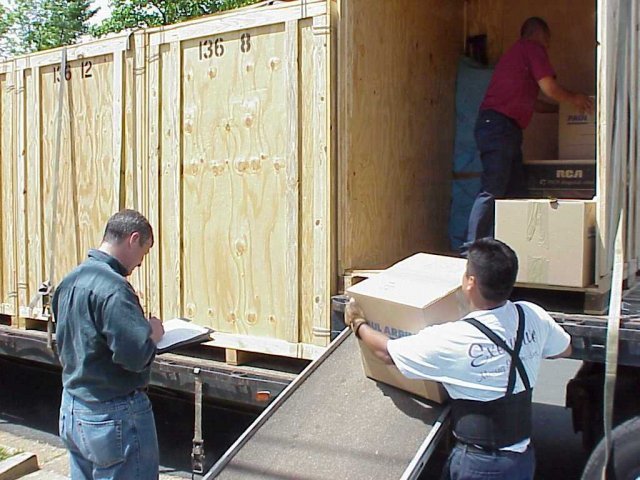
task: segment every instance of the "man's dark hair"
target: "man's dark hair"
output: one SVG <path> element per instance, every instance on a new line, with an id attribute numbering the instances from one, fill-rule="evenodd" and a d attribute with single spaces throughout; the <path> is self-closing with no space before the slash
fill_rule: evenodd
<path id="1" fill-rule="evenodd" d="M 550 34 L 550 29 L 546 21 L 539 17 L 530 17 L 523 23 L 520 32 L 521 38 L 528 38 L 535 34 L 538 31 L 542 31 L 548 35 Z"/>
<path id="2" fill-rule="evenodd" d="M 467 269 L 467 274 L 475 277 L 481 295 L 487 300 L 493 302 L 503 302 L 509 298 L 513 289 L 518 270 L 518 261 L 515 253 L 507 244 L 492 238 L 483 238 L 477 240 L 469 247 Z"/>
<path id="3" fill-rule="evenodd" d="M 112 244 L 118 244 L 135 232 L 139 233 L 140 237 L 139 244 L 144 246 L 150 238 L 153 242 L 153 233 L 152 228 L 148 220 L 141 214 L 135 210 L 127 209 L 123 209 L 115 214 L 108 220 L 103 237 L 103 241 Z"/>

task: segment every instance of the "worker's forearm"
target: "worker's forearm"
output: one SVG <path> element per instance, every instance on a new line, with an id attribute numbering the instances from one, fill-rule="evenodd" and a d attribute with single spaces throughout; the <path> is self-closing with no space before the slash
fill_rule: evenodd
<path id="1" fill-rule="evenodd" d="M 541 89 L 544 94 L 556 101 L 560 103 L 573 103 L 576 94 L 566 89 L 559 84 L 556 80 L 551 77 L 545 77 L 538 82 Z"/>
<path id="2" fill-rule="evenodd" d="M 369 326 L 368 324 L 363 324 L 358 329 L 357 335 L 361 340 L 379 359 L 388 364 L 393 364 L 393 361 L 390 356 L 387 349 L 388 337 L 382 333 L 377 331 Z"/>

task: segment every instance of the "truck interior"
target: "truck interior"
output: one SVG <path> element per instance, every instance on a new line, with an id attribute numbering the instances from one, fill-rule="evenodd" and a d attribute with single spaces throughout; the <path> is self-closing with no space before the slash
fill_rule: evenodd
<path id="1" fill-rule="evenodd" d="M 456 133 L 456 122 L 471 123 L 474 112 L 466 110 L 464 103 L 482 95 L 494 64 L 519 36 L 521 24 L 529 17 L 538 16 L 546 20 L 551 30 L 550 58 L 560 84 L 573 91 L 596 95 L 596 3 L 565 0 L 471 0 L 451 2 L 371 2 L 351 0 L 342 2 L 338 46 L 338 83 L 343 88 L 338 92 L 339 180 L 338 271 L 383 268 L 417 251 L 455 253 L 463 236 L 470 205 L 479 187 L 480 162 L 467 151 L 456 152 L 461 141 L 472 141 L 469 130 Z M 525 162 L 558 160 L 558 113 L 537 113 L 524 133 L 523 154 Z M 588 173 L 591 191 L 567 192 L 569 198 L 591 198 L 595 192 L 595 157 L 583 159 L 591 166 Z M 531 198 L 545 196 L 542 191 L 531 191 Z"/>

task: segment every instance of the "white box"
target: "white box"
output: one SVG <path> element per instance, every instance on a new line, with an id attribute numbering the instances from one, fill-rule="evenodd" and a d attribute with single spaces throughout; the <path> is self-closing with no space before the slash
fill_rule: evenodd
<path id="1" fill-rule="evenodd" d="M 596 202 L 592 200 L 561 200 L 555 201 L 526 199 L 528 200 L 496 200 L 495 225 L 495 237 L 509 245 L 517 253 L 519 264 L 517 282 L 524 283 L 576 287 L 585 287 L 594 283 Z"/>
<path id="2" fill-rule="evenodd" d="M 395 339 L 415 333 L 430 325 L 457 320 L 469 313 L 469 305 L 461 290 L 461 281 L 467 264 L 464 259 L 419 253 L 399 262 L 388 269 L 349 288 L 346 292 L 354 298 L 362 308 L 369 325 Z M 365 345 L 361 344 L 363 367 L 366 375 L 371 378 L 437 402 L 442 402 L 447 398 L 446 393 L 441 385 L 435 382 L 407 379 L 395 366 L 385 364 L 375 356 Z"/>
<path id="3" fill-rule="evenodd" d="M 559 111 L 559 159 L 596 159 L 596 119 L 595 114 L 591 115 L 581 112 L 571 104 L 561 103 Z M 590 98 L 595 100 L 595 96 Z"/>

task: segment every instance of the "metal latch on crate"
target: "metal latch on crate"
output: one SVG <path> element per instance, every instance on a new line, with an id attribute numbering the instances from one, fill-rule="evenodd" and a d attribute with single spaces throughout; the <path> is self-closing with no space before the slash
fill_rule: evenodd
<path id="1" fill-rule="evenodd" d="M 194 435 L 192 443 L 192 451 L 191 455 L 192 465 L 192 479 L 194 474 L 200 474 L 204 473 L 204 464 L 205 460 L 204 441 L 202 435 L 202 403 L 203 385 L 199 368 L 194 368 L 193 372 L 195 381 L 194 404 L 195 411 L 194 420 Z"/>
<path id="2" fill-rule="evenodd" d="M 47 322 L 47 347 L 53 351 L 56 352 L 55 339 L 53 333 L 53 317 L 51 313 L 51 300 L 55 288 L 50 281 L 44 281 L 38 288 L 37 293 L 28 305 L 28 310 L 30 315 L 38 303 L 41 302 L 42 308 L 40 315 L 40 317 L 45 318 Z"/>

